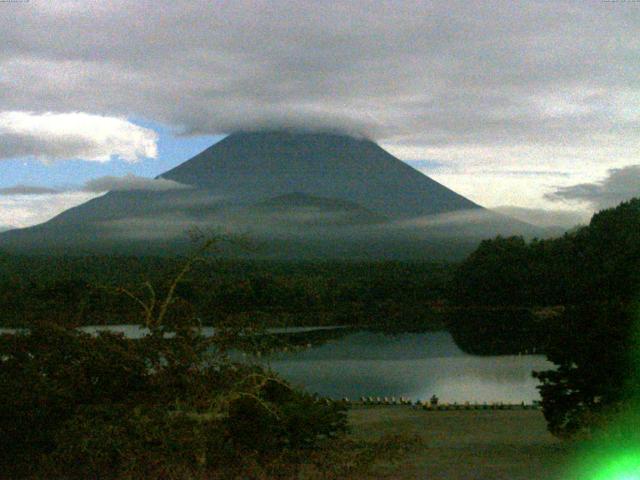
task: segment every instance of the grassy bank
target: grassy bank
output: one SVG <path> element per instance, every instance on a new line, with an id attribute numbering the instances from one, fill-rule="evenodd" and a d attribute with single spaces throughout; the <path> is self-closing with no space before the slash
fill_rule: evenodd
<path id="1" fill-rule="evenodd" d="M 476 480 L 560 480 L 563 468 L 570 456 L 571 445 L 557 440 L 548 433 L 542 413 L 536 410 L 460 411 L 428 412 L 405 406 L 354 407 L 350 410 L 349 419 L 355 436 L 364 439 L 372 439 L 384 434 L 397 434 L 418 435 L 423 439 L 424 447 L 406 456 L 398 465 L 383 464 L 377 465 L 369 478 L 383 479 Z"/>

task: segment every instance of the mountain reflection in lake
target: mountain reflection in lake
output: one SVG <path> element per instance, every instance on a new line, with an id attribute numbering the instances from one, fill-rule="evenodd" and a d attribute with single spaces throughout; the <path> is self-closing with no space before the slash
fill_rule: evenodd
<path id="1" fill-rule="evenodd" d="M 391 335 L 369 332 L 356 332 L 301 351 L 271 355 L 265 361 L 285 378 L 311 392 L 334 398 L 348 397 L 354 399 L 364 396 L 397 397 L 403 396 L 414 400 L 427 399 L 435 393 L 442 402 L 502 402 L 509 403 L 530 402 L 539 398 L 536 379 L 531 376 L 532 370 L 546 370 L 553 366 L 541 355 L 503 356 L 472 356 L 461 351 L 447 332 L 408 333 Z"/>

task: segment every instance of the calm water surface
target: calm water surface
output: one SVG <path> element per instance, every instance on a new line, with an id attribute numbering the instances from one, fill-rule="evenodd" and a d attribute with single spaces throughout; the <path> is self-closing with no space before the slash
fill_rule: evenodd
<path id="1" fill-rule="evenodd" d="M 540 398 L 536 387 L 539 383 L 530 375 L 533 370 L 548 370 L 553 366 L 541 355 L 505 356 L 491 356 L 483 357 L 468 355 L 461 351 L 447 332 L 407 333 L 392 336 L 369 332 L 358 332 L 300 352 L 273 355 L 267 359 L 268 364 L 285 378 L 311 392 L 335 398 L 347 397 L 357 399 L 362 396 L 404 396 L 413 400 L 426 399 L 435 394 L 444 402 L 530 402 Z"/>
<path id="2" fill-rule="evenodd" d="M 261 360 L 291 382 L 311 392 L 330 397 L 358 399 L 362 396 L 403 397 L 426 400 L 434 394 L 443 402 L 514 402 L 529 402 L 540 399 L 536 386 L 539 382 L 530 375 L 533 370 L 546 370 L 554 367 L 541 355 L 503 356 L 474 356 L 461 352 L 448 332 L 405 333 L 392 335 L 363 331 L 346 333 L 323 344 L 291 352 L 272 355 Z M 146 330 L 132 324 L 104 327 L 84 327 L 87 332 L 106 330 L 120 332 L 131 338 L 138 338 L 146 334 Z M 331 327 L 303 327 L 283 329 L 272 329 L 271 333 L 305 333 L 331 329 Z M 0 333 L 14 331 L 9 329 L 0 329 Z M 204 329 L 206 334 L 211 334 L 213 329 Z"/>

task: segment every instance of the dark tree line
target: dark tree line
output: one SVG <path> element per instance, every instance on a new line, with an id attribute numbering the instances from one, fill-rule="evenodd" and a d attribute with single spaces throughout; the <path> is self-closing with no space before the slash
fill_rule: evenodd
<path id="1" fill-rule="evenodd" d="M 588 225 L 554 239 L 525 242 L 521 237 L 499 238 L 484 241 L 453 275 L 451 297 L 457 304 L 469 307 L 490 307 L 507 320 L 497 321 L 489 315 L 459 315 L 449 323 L 454 333 L 470 342 L 480 342 L 480 348 L 490 342 L 503 347 L 519 335 L 528 346 L 544 350 L 557 369 L 536 374 L 542 382 L 541 391 L 544 410 L 551 431 L 559 435 L 571 435 L 588 432 L 596 425 L 601 424 L 610 412 L 636 400 L 640 387 L 638 374 L 640 311 L 638 301 L 640 297 L 640 199 L 633 199 L 616 207 L 596 213 Z M 515 315 L 514 306 L 527 307 L 526 312 L 544 312 L 544 307 L 561 306 L 556 311 L 560 315 Z"/>
<path id="2" fill-rule="evenodd" d="M 450 299 L 457 305 L 524 306 L 576 305 L 595 299 L 616 299 L 626 300 L 637 294 L 640 283 L 640 221 L 639 216 L 640 200 L 634 199 L 615 208 L 596 213 L 588 226 L 580 227 L 559 238 L 536 240 L 527 243 L 522 237 L 497 237 L 491 240 L 485 240 L 455 271 L 450 286 Z"/>
<path id="3" fill-rule="evenodd" d="M 449 270 L 446 265 L 391 262 L 369 263 L 328 262 L 302 263 L 231 261 L 215 260 L 214 267 L 197 264 L 189 277 L 179 285 L 176 295 L 186 301 L 203 324 L 212 325 L 230 316 L 255 317 L 270 326 L 347 324 L 366 325 L 376 324 L 429 326 L 435 322 L 431 306 L 444 296 Z M 144 282 L 149 281 L 158 286 L 160 294 L 168 288 L 167 280 L 179 267 L 181 259 L 156 257 L 42 257 L 6 256 L 0 259 L 0 326 L 25 326 L 43 320 L 52 320 L 67 324 L 112 324 L 135 323 L 137 312 L 135 302 L 121 294 L 122 289 L 140 293 L 144 291 Z"/>

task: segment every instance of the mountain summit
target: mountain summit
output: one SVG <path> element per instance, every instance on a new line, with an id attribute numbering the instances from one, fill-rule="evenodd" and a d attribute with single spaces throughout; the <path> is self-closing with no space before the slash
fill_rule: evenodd
<path id="1" fill-rule="evenodd" d="M 243 202 L 259 201 L 271 197 L 299 192 L 314 196 L 334 198 L 349 201 L 390 218 L 409 218 L 440 213 L 478 208 L 477 205 L 426 176 L 394 157 L 372 141 L 342 135 L 323 133 L 295 133 L 277 131 L 233 134 L 181 165 L 165 173 L 161 177 L 215 192 L 223 197 Z"/>
<path id="2" fill-rule="evenodd" d="M 235 133 L 159 177 L 190 187 L 167 191 L 114 191 L 66 211 L 44 224 L 0 234 L 0 248 L 15 250 L 66 251 L 172 252 L 185 240 L 185 231 L 192 227 L 211 228 L 264 240 L 264 255 L 270 257 L 303 257 L 390 258 L 450 256 L 456 245 L 464 245 L 465 252 L 472 248 L 478 239 L 497 234 L 524 233 L 531 226 L 488 211 L 402 162 L 371 141 L 338 134 L 268 131 Z"/>

